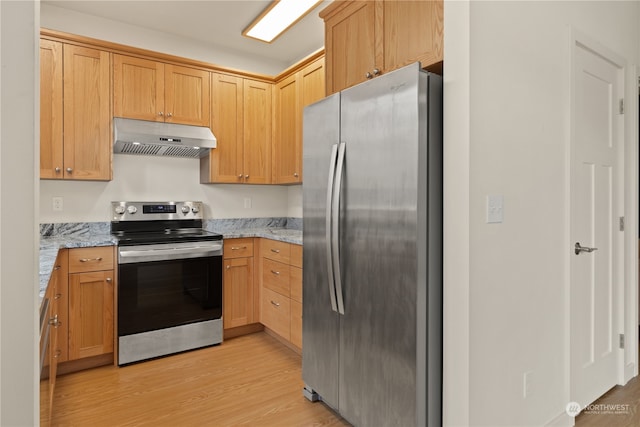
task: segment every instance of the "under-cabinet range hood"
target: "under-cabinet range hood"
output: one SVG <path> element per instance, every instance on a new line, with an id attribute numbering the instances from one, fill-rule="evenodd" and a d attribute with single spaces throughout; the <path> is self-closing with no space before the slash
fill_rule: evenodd
<path id="1" fill-rule="evenodd" d="M 208 127 L 139 120 L 120 118 L 114 118 L 114 153 L 157 156 L 199 158 L 208 155 L 210 149 L 216 147 L 216 138 Z"/>

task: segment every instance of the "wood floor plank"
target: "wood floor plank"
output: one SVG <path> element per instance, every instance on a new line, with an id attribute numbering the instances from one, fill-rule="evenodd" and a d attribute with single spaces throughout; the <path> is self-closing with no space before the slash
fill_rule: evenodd
<path id="1" fill-rule="evenodd" d="M 640 426 L 640 377 L 637 376 L 629 381 L 625 386 L 616 386 L 613 388 L 591 405 L 583 410 L 575 419 L 575 427 L 635 427 Z"/>
<path id="2" fill-rule="evenodd" d="M 346 426 L 350 425 L 322 403 L 311 403 L 302 396 L 301 359 L 299 355 L 263 332 L 226 340 L 222 345 L 194 351 L 123 367 L 107 366 L 58 377 L 54 399 L 52 426 L 60 426 L 284 426 Z"/>

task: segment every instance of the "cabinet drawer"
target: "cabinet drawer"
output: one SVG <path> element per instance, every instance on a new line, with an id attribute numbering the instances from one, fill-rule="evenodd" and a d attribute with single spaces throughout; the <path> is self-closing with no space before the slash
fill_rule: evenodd
<path id="1" fill-rule="evenodd" d="M 224 241 L 224 259 L 238 258 L 247 257 L 253 257 L 253 238 L 242 238 L 240 239 L 229 239 Z"/>
<path id="2" fill-rule="evenodd" d="M 302 270 L 303 269 L 291 266 L 290 271 L 290 295 L 291 299 L 297 301 L 301 303 L 302 301 Z"/>
<path id="3" fill-rule="evenodd" d="M 303 257 L 303 249 L 302 245 L 292 244 L 290 246 L 290 264 L 293 266 L 301 268 L 303 267 L 302 259 Z"/>
<path id="4" fill-rule="evenodd" d="M 114 267 L 113 250 L 113 246 L 105 246 L 103 247 L 98 247 L 71 249 L 69 251 L 69 273 L 76 273 L 93 271 L 112 270 Z"/>
<path id="5" fill-rule="evenodd" d="M 289 264 L 290 258 L 290 245 L 289 243 L 277 241 L 269 239 L 261 239 L 261 246 L 262 256 L 267 258 L 287 264 Z"/>
<path id="6" fill-rule="evenodd" d="M 263 287 L 262 294 L 262 300 L 261 321 L 264 325 L 272 330 L 279 335 L 288 340 L 290 339 L 290 299 L 268 289 Z"/>
<path id="7" fill-rule="evenodd" d="M 290 301 L 290 342 L 299 348 L 302 348 L 302 304 L 295 301 Z"/>
<path id="8" fill-rule="evenodd" d="M 263 261 L 262 277 L 263 281 L 263 286 L 271 290 L 289 298 L 290 294 L 290 266 L 286 264 L 268 259 L 264 258 Z"/>

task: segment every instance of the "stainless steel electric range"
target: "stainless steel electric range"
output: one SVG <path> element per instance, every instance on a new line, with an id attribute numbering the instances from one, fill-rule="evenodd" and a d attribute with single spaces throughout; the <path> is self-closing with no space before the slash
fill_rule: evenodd
<path id="1" fill-rule="evenodd" d="M 203 202 L 112 202 L 111 232 L 118 240 L 118 283 L 117 304 L 118 366 L 193 349 L 222 343 L 223 334 L 222 307 L 222 266 L 223 244 L 222 236 L 203 229 Z"/>

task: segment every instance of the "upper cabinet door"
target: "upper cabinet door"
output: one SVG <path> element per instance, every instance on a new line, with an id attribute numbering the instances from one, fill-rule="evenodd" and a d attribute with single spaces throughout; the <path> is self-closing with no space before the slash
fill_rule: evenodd
<path id="1" fill-rule="evenodd" d="M 384 9 L 384 65 L 386 72 L 409 64 L 418 61 L 424 66 L 443 61 L 443 1 L 422 1 L 386 1 L 382 2 Z"/>
<path id="2" fill-rule="evenodd" d="M 64 101 L 64 179 L 110 180 L 112 173 L 111 165 L 112 153 L 112 133 L 111 126 L 112 118 L 110 81 L 110 53 L 94 49 L 65 44 L 63 48 L 64 62 Z"/>
<path id="3" fill-rule="evenodd" d="M 113 87 L 114 116 L 153 121 L 164 121 L 164 64 L 159 62 L 121 55 L 113 55 L 114 64 Z"/>
<path id="4" fill-rule="evenodd" d="M 381 70 L 384 66 L 382 54 L 381 35 L 376 26 L 377 5 L 375 1 L 351 1 L 349 2 L 336 2 L 334 7 L 329 6 L 332 13 L 327 14 L 325 9 L 320 15 L 325 21 L 325 41 L 327 76 L 326 86 L 327 95 L 336 92 L 364 81 L 377 69 Z"/>
<path id="5" fill-rule="evenodd" d="M 216 73 L 211 73 L 211 128 L 217 140 L 217 147 L 211 150 L 209 155 L 201 160 L 201 182 L 212 183 L 239 183 L 244 181 L 243 162 L 243 78 Z"/>
<path id="6" fill-rule="evenodd" d="M 273 175 L 273 182 L 277 184 L 296 183 L 300 178 L 300 173 L 298 157 L 301 152 L 299 145 L 301 115 L 300 110 L 300 93 L 298 75 L 294 74 L 276 84 L 274 100 L 275 135 L 273 143 L 274 168 Z"/>
<path id="7" fill-rule="evenodd" d="M 210 72 L 179 66 L 165 64 L 165 121 L 169 122 L 209 127 L 210 125 Z"/>
<path id="8" fill-rule="evenodd" d="M 245 183 L 256 184 L 267 184 L 271 182 L 272 122 L 272 84 L 245 79 L 244 84 L 244 124 L 243 128 L 244 148 L 244 173 Z"/>
<path id="9" fill-rule="evenodd" d="M 40 43 L 40 178 L 63 179 L 63 52 L 62 43 L 43 39 Z"/>

